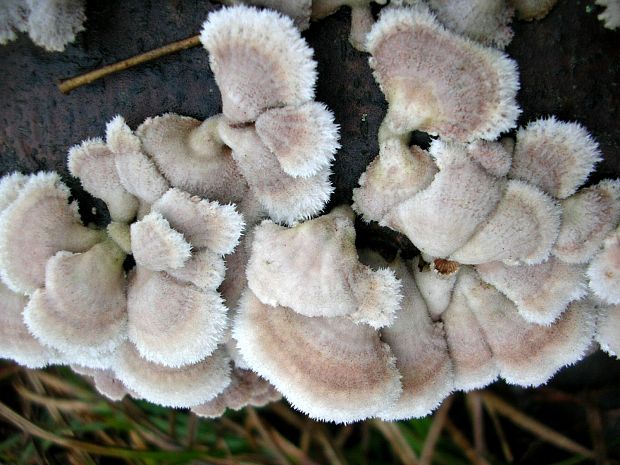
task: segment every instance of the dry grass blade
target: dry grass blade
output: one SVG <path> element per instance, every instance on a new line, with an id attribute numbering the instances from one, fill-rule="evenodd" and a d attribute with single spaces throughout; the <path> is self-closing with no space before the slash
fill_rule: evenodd
<path id="1" fill-rule="evenodd" d="M 403 465 L 418 465 L 418 459 L 415 453 L 410 447 L 396 423 L 390 423 L 379 420 L 373 420 L 373 424 L 384 436 L 390 444 L 393 450 L 399 458 Z"/>
<path id="2" fill-rule="evenodd" d="M 492 421 L 497 435 L 499 439 L 502 451 L 504 457 L 507 462 L 513 462 L 514 458 L 503 428 L 496 412 L 486 404 L 485 405 L 488 413 Z"/>
<path id="3" fill-rule="evenodd" d="M 486 405 L 504 416 L 517 425 L 535 435 L 541 439 L 552 444 L 561 449 L 589 458 L 594 458 L 594 452 L 577 443 L 569 438 L 541 423 L 525 414 L 493 394 L 486 391 L 481 394 Z"/>
<path id="4" fill-rule="evenodd" d="M 475 449 L 480 456 L 486 455 L 486 445 L 484 427 L 483 406 L 480 394 L 477 391 L 467 392 L 465 396 L 467 407 L 470 413 L 472 420 L 472 426 L 474 434 L 474 445 Z"/>
<path id="5" fill-rule="evenodd" d="M 330 439 L 322 425 L 318 425 L 314 430 L 314 435 L 318 443 L 321 447 L 326 457 L 331 465 L 347 465 L 346 461 L 340 452 L 339 454 L 337 449 Z"/>
<path id="6" fill-rule="evenodd" d="M 311 460 L 303 450 L 297 447 L 285 438 L 277 431 L 273 430 L 271 433 L 274 441 L 278 446 L 280 448 L 297 461 L 300 465 L 320 465 L 312 460 Z"/>
<path id="7" fill-rule="evenodd" d="M 52 408 L 64 411 L 73 412 L 77 412 L 92 411 L 95 406 L 92 404 L 80 400 L 66 399 L 59 399 L 38 394 L 26 389 L 23 385 L 15 384 L 14 387 L 17 393 L 23 398 L 27 400 L 43 406 L 49 409 Z"/>
<path id="8" fill-rule="evenodd" d="M 264 442 L 268 446 L 278 462 L 283 465 L 290 465 L 290 462 L 284 452 L 273 439 L 260 419 L 253 407 L 247 406 L 246 411 L 249 419 L 256 429 Z"/>
<path id="9" fill-rule="evenodd" d="M 491 465 L 488 461 L 478 454 L 477 452 L 462 432 L 447 418 L 445 422 L 445 427 L 455 444 L 462 449 L 463 452 L 472 463 L 476 465 Z"/>
<path id="10" fill-rule="evenodd" d="M 445 424 L 449 410 L 454 400 L 454 396 L 450 396 L 444 400 L 442 404 L 434 415 L 430 429 L 426 437 L 422 450 L 420 460 L 420 465 L 431 465 L 432 460 L 437 443 Z"/>
<path id="11" fill-rule="evenodd" d="M 609 460 L 607 456 L 607 449 L 604 436 L 604 431 L 603 420 L 599 409 L 594 406 L 590 406 L 586 408 L 586 417 L 590 432 L 593 444 L 595 456 L 595 460 L 597 464 L 605 465 L 609 464 Z"/>

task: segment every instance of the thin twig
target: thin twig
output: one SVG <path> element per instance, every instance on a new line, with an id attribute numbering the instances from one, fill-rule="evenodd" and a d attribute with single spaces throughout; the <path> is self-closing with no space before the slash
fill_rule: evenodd
<path id="1" fill-rule="evenodd" d="M 510 446 L 499 418 L 495 410 L 488 404 L 484 403 L 484 405 L 492 421 L 497 435 L 499 439 L 503 455 L 507 462 L 514 462 L 514 456 L 511 450 Z"/>
<path id="2" fill-rule="evenodd" d="M 525 414 L 495 395 L 487 391 L 481 393 L 485 403 L 517 425 L 561 449 L 590 458 L 594 458 L 594 452 L 588 449 L 567 437 L 530 417 Z"/>
<path id="3" fill-rule="evenodd" d="M 200 45 L 200 36 L 196 35 L 191 37 L 171 43 L 166 45 L 103 67 L 78 76 L 60 81 L 58 85 L 59 90 L 64 94 L 66 94 L 77 88 L 91 83 L 101 78 L 109 75 L 170 54 Z"/>
<path id="4" fill-rule="evenodd" d="M 445 422 L 445 427 L 455 444 L 460 447 L 469 460 L 476 465 L 491 465 L 484 457 L 480 456 L 462 432 L 447 418 Z"/>
<path id="5" fill-rule="evenodd" d="M 290 462 L 284 451 L 276 443 L 263 424 L 253 407 L 247 406 L 246 411 L 249 419 L 255 427 L 266 446 L 267 446 L 274 455 L 278 462 L 284 465 L 290 465 Z"/>
<path id="6" fill-rule="evenodd" d="M 303 465 L 318 465 L 317 463 L 311 460 L 308 456 L 306 452 L 296 446 L 285 438 L 276 430 L 272 430 L 271 434 L 275 443 L 285 452 L 290 456 Z"/>
<path id="7" fill-rule="evenodd" d="M 339 454 L 335 446 L 332 442 L 330 438 L 326 433 L 324 428 L 321 424 L 319 427 L 314 428 L 315 436 L 318 442 L 322 448 L 325 455 L 331 465 L 347 465 L 346 461 L 342 455 L 343 454 Z"/>
<path id="8" fill-rule="evenodd" d="M 594 449 L 596 465 L 609 465 L 609 460 L 607 454 L 607 449 L 604 436 L 603 420 L 599 410 L 596 406 L 592 405 L 586 408 L 586 416 Z"/>
<path id="9" fill-rule="evenodd" d="M 482 401 L 479 392 L 475 391 L 471 391 L 465 395 L 467 406 L 471 415 L 474 438 L 474 445 L 475 449 L 480 456 L 483 456 L 486 452 L 486 445 L 484 427 L 484 422 Z"/>
<path id="10" fill-rule="evenodd" d="M 373 424 L 384 436 L 388 441 L 396 454 L 404 465 L 418 465 L 418 459 L 415 453 L 411 448 L 402 434 L 397 424 L 386 422 L 379 420 L 373 420 Z"/>
<path id="11" fill-rule="evenodd" d="M 435 448 L 444 426 L 449 411 L 454 399 L 453 395 L 444 400 L 442 404 L 436 412 L 433 417 L 432 423 L 424 443 L 421 454 L 420 465 L 430 465 L 434 454 Z"/>

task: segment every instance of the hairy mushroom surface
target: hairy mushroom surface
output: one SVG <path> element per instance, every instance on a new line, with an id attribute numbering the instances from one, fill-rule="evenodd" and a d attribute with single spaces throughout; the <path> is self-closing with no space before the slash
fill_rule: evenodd
<path id="1" fill-rule="evenodd" d="M 587 272 L 590 288 L 594 293 L 598 297 L 609 304 L 620 304 L 620 227 L 605 239 L 603 250 L 597 254 L 590 263 Z"/>

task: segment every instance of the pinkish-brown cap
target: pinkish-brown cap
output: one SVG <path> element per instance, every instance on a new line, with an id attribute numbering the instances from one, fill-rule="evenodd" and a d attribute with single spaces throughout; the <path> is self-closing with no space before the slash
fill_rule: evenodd
<path id="1" fill-rule="evenodd" d="M 31 175 L 19 192 L 18 197 L 0 214 L 0 268 L 3 281 L 14 291 L 25 294 L 31 294 L 37 289 L 44 286 L 45 278 L 45 267 L 48 259 L 59 251 L 81 252 L 88 249 L 103 238 L 102 233 L 85 227 L 81 224 L 76 202 L 69 204 L 68 200 L 71 194 L 56 173 L 42 173 Z"/>
<path id="2" fill-rule="evenodd" d="M 492 141 L 502 132 L 513 128 L 520 111 L 515 99 L 519 85 L 516 63 L 499 51 L 484 47 L 444 29 L 426 8 L 393 8 L 385 9 L 369 34 L 367 40 L 367 48 L 372 56 L 370 63 L 376 79 L 387 98 L 389 106 L 384 125 L 387 131 L 394 134 L 404 134 L 414 130 L 418 130 L 465 142 L 480 138 Z"/>
<path id="3" fill-rule="evenodd" d="M 601 160 L 601 155 L 598 145 L 583 126 L 577 123 L 562 122 L 552 117 L 545 119 L 540 119 L 530 123 L 524 128 L 518 129 L 512 164 L 509 176 L 515 179 L 521 179 L 537 186 L 556 198 L 564 199 L 575 193 L 578 188 L 585 182 L 588 176 L 593 170 L 596 163 Z"/>
<path id="4" fill-rule="evenodd" d="M 71 365 L 71 369 L 77 373 L 88 378 L 92 383 L 100 394 L 113 401 L 121 401 L 126 395 L 130 395 L 133 397 L 140 397 L 129 392 L 120 380 L 116 376 L 112 369 L 98 369 L 86 367 L 78 365 Z"/>
<path id="5" fill-rule="evenodd" d="M 589 285 L 594 294 L 608 304 L 620 304 L 620 227 L 605 239 L 603 250 L 596 255 L 589 265 L 587 272 L 590 281 Z"/>
<path id="6" fill-rule="evenodd" d="M 306 317 L 284 307 L 271 307 L 261 303 L 250 290 L 242 297 L 233 332 L 244 359 L 253 370 L 273 384 L 295 408 L 316 419 L 337 422 L 351 422 L 375 416 L 387 408 L 398 399 L 401 393 L 400 375 L 395 366 L 395 360 L 388 346 L 380 341 L 377 332 L 367 325 L 356 324 L 345 318 Z"/>
<path id="7" fill-rule="evenodd" d="M 288 105 L 298 105 L 313 100 L 316 75 L 316 63 L 312 58 L 312 52 L 294 25 L 292 20 L 274 11 L 264 10 L 243 6 L 237 6 L 219 10 L 210 14 L 202 29 L 201 40 L 210 55 L 210 65 L 221 93 L 224 115 L 234 123 L 252 122 L 266 109 Z"/>
<path id="8" fill-rule="evenodd" d="M 226 388 L 230 382 L 230 371 L 229 360 L 223 349 L 217 350 L 209 357 L 204 360 L 194 364 L 176 368 L 165 366 L 150 362 L 143 358 L 131 343 L 126 343 L 118 349 L 114 367 L 115 374 L 123 384 L 141 398 L 163 406 L 179 408 L 187 408 L 207 402 L 214 398 Z"/>
<path id="9" fill-rule="evenodd" d="M 412 265 L 412 272 L 418 289 L 426 305 L 431 318 L 435 321 L 439 320 L 451 301 L 452 297 L 452 292 L 454 288 L 458 274 L 458 269 L 453 272 L 443 273 L 438 270 L 433 266 L 433 260 L 429 258 L 428 263 L 421 257 L 414 257 Z"/>
<path id="10" fill-rule="evenodd" d="M 605 305 L 599 305 L 597 320 L 596 339 L 600 345 L 602 350 L 613 356 L 620 358 L 620 305 L 613 305 L 609 306 Z"/>
<path id="11" fill-rule="evenodd" d="M 241 4 L 252 5 L 278 11 L 293 19 L 294 22 L 297 28 L 302 31 L 309 27 L 309 24 L 313 0 L 221 0 L 221 3 L 225 5 L 232 6 Z"/>

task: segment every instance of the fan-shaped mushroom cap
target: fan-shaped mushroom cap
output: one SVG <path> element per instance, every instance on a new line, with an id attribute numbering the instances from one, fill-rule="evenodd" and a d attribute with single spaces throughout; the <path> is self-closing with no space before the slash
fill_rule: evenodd
<path id="1" fill-rule="evenodd" d="M 540 119 L 530 123 L 524 128 L 519 129 L 510 172 L 510 177 L 524 180 L 539 187 L 554 197 L 563 199 L 575 193 L 578 188 L 584 183 L 596 164 L 601 158 L 599 147 L 584 127 L 577 123 L 561 122 L 552 117 L 547 119 Z"/>
<path id="2" fill-rule="evenodd" d="M 620 25 L 620 1 L 616 0 L 596 0 L 595 3 L 605 8 L 603 12 L 598 15 L 598 19 L 604 22 L 604 26 L 608 29 L 617 29 Z"/>
<path id="3" fill-rule="evenodd" d="M 249 370 L 234 368 L 231 374 L 231 382 L 223 392 L 207 403 L 192 407 L 193 412 L 202 417 L 212 418 L 222 416 L 227 409 L 238 410 L 248 405 L 259 406 L 265 405 L 266 401 L 269 397 L 264 395 L 273 389 L 270 384 L 255 373 Z"/>
<path id="4" fill-rule="evenodd" d="M 112 241 L 105 241 L 82 253 L 59 252 L 48 260 L 45 275 L 45 288 L 36 290 L 24 311 L 24 320 L 32 334 L 45 344 L 61 351 L 73 362 L 84 366 L 99 365 L 97 359 L 104 358 L 127 338 L 127 328 L 125 284 L 123 265 L 125 255 Z"/>
<path id="5" fill-rule="evenodd" d="M 56 351 L 41 344 L 28 330 L 23 319 L 23 310 L 28 301 L 27 297 L 13 292 L 0 281 L 0 358 L 6 358 L 11 359 L 29 368 L 40 368 L 52 363 L 58 363 L 62 357 Z"/>
<path id="6" fill-rule="evenodd" d="M 227 322 L 226 309 L 219 294 L 213 291 L 205 292 L 189 283 L 183 283 L 162 272 L 153 272 L 138 266 L 129 283 L 128 292 L 129 338 L 135 345 L 141 356 L 150 361 L 172 367 L 176 367 L 197 362 L 210 355 L 222 341 Z"/>
<path id="7" fill-rule="evenodd" d="M 18 197 L 20 191 L 29 179 L 29 177 L 18 172 L 14 172 L 0 177 L 0 214 Z"/>
<path id="8" fill-rule="evenodd" d="M 436 140 L 431 145 L 430 152 L 435 158 L 440 169 L 430 186 L 400 204 L 390 212 L 385 221 L 388 226 L 406 234 L 421 251 L 435 257 L 446 257 L 464 245 L 480 225 L 495 209 L 501 197 L 501 181 L 490 175 L 484 168 L 467 156 L 465 146 Z"/>
<path id="9" fill-rule="evenodd" d="M 508 45 L 512 39 L 513 32 L 509 25 L 512 19 L 514 11 L 505 0 L 477 0 L 465 2 L 461 0 L 428 0 L 428 4 L 437 15 L 438 20 L 452 31 L 466 36 L 488 46 L 495 46 L 502 49 Z"/>
<path id="10" fill-rule="evenodd" d="M 580 360 L 584 355 L 591 342 L 594 331 L 594 304 L 588 300 L 583 300 L 572 303 L 569 307 L 555 323 L 549 326 L 543 326 L 525 321 L 519 314 L 514 304 L 494 288 L 479 281 L 472 271 L 464 276 L 464 291 L 470 308 L 481 328 L 484 336 L 493 354 L 494 361 L 499 368 L 500 374 L 507 382 L 526 386 L 543 384 L 560 368 Z"/>
<path id="11" fill-rule="evenodd" d="M 135 393 L 130 393 L 119 379 L 117 379 L 115 373 L 110 369 L 95 369 L 76 365 L 72 365 L 71 367 L 73 371 L 83 376 L 90 378 L 96 389 L 100 394 L 113 401 L 120 401 L 128 394 L 134 396 Z M 135 397 L 140 397 L 136 395 Z"/>
<path id="12" fill-rule="evenodd" d="M 507 266 L 500 262 L 493 262 L 481 264 L 476 267 L 479 274 L 483 280 L 492 285 L 515 303 L 521 316 L 529 322 L 546 325 L 551 324 L 568 306 L 570 302 L 580 299 L 587 294 L 584 271 L 581 267 L 567 264 L 551 256 L 546 262 L 535 265 Z"/>
<path id="13" fill-rule="evenodd" d="M 81 225 L 76 203 L 68 204 L 69 189 L 63 184 L 56 173 L 40 173 L 31 176 L 20 191 L 18 197 L 0 214 L 0 266 L 3 280 L 11 290 L 20 293 L 30 294 L 44 285 L 46 264 L 48 259 L 59 251 L 64 250 L 75 252 L 85 251 L 102 239 L 102 234 L 98 231 L 91 230 Z"/>
<path id="14" fill-rule="evenodd" d="M 169 407 L 183 408 L 195 406 L 208 401 L 212 399 L 224 390 L 230 382 L 230 371 L 229 360 L 223 349 L 215 351 L 211 356 L 200 362 L 194 364 L 176 368 L 161 365 L 145 360 L 131 343 L 127 343 L 118 348 L 115 366 L 115 372 L 119 380 L 129 389 L 133 391 L 140 397 L 148 401 Z"/>
<path id="15" fill-rule="evenodd" d="M 251 368 L 274 385 L 294 407 L 316 419 L 338 422 L 352 422 L 377 415 L 398 399 L 401 392 L 400 376 L 395 366 L 395 360 L 388 346 L 380 341 L 376 331 L 366 325 L 358 325 L 345 318 L 306 317 L 284 307 L 271 307 L 260 302 L 252 292 L 248 291 L 242 297 L 233 332 L 243 356 Z"/>
<path id="16" fill-rule="evenodd" d="M 173 229 L 182 234 L 187 241 L 195 248 L 207 248 L 215 253 L 223 255 L 231 253 L 239 242 L 239 238 L 244 227 L 243 217 L 236 211 L 234 205 L 220 205 L 217 201 L 212 202 L 179 190 L 172 187 L 159 200 L 152 205 L 152 210 L 162 215 Z"/>
<path id="17" fill-rule="evenodd" d="M 254 121 L 266 109 L 288 105 L 299 105 L 314 99 L 314 86 L 316 78 L 316 63 L 312 58 L 312 52 L 295 27 L 292 20 L 274 11 L 263 10 L 242 6 L 237 6 L 223 9 L 210 14 L 202 29 L 201 40 L 210 55 L 210 65 L 222 96 L 223 113 L 231 121 L 237 123 Z"/>
<path id="18" fill-rule="evenodd" d="M 620 228 L 605 239 L 603 250 L 592 260 L 587 271 L 588 276 L 590 280 L 590 287 L 597 296 L 609 304 L 620 304 Z"/>
<path id="19" fill-rule="evenodd" d="M 587 263 L 597 253 L 605 238 L 617 225 L 620 218 L 620 180 L 604 180 L 596 185 L 581 190 L 576 194 L 562 201 L 563 216 L 558 238 L 553 250 L 555 256 L 568 263 Z"/>
<path id="20" fill-rule="evenodd" d="M 103 200 L 106 204 L 113 220 L 121 222 L 128 222 L 135 217 L 138 207 L 138 200 L 123 188 L 117 172 L 114 155 L 100 139 L 90 139 L 70 148 L 67 161 L 68 167 L 72 175 L 79 178 L 84 189 L 94 196 Z"/>
<path id="21" fill-rule="evenodd" d="M 379 155 L 374 159 L 359 179 L 359 188 L 353 189 L 353 209 L 362 215 L 366 221 L 372 220 L 381 222 L 391 209 L 427 187 L 432 181 L 437 171 L 437 167 L 427 152 L 416 146 L 409 147 L 399 138 L 390 138 L 381 144 Z"/>
<path id="22" fill-rule="evenodd" d="M 178 269 L 183 267 L 192 254 L 190 245 L 180 233 L 171 228 L 167 220 L 159 212 L 151 212 L 138 221 L 131 225 L 131 241 L 132 251 L 137 264 L 148 268 L 154 271 L 163 271 L 169 269 Z"/>
<path id="23" fill-rule="evenodd" d="M 402 8 L 392 8 L 383 11 L 381 16 L 367 37 L 367 48 L 372 55 L 370 62 L 377 80 L 389 103 L 388 112 L 384 124 L 391 133 L 402 134 L 417 129 L 433 134 L 468 142 L 478 138 L 493 140 L 502 132 L 512 128 L 520 111 L 515 100 L 518 84 L 516 63 L 500 52 L 479 45 L 445 30 L 425 8 L 406 9 Z"/>
<path id="24" fill-rule="evenodd" d="M 297 225 L 290 229 L 265 221 L 255 229 L 251 255 L 247 270 L 248 285 L 260 300 L 268 305 L 288 307 L 300 314 L 308 316 L 347 316 L 358 322 L 363 322 L 377 328 L 390 325 L 401 302 L 400 285 L 393 272 L 387 269 L 373 270 L 359 262 L 355 244 L 355 231 L 353 225 L 353 212 L 347 207 L 338 207 L 329 214 Z"/>
<path id="25" fill-rule="evenodd" d="M 607 306 L 603 305 L 599 309 L 597 323 L 596 339 L 603 350 L 609 354 L 620 358 L 620 305 Z"/>
<path id="26" fill-rule="evenodd" d="M 330 110 L 323 104 L 315 102 L 308 102 L 297 107 L 289 106 L 267 110 L 258 116 L 255 126 L 258 135 L 265 146 L 276 156 L 283 171 L 291 176 L 309 177 L 330 166 L 336 152 L 340 146 L 338 142 L 338 127 L 334 122 L 334 117 Z"/>
<path id="27" fill-rule="evenodd" d="M 367 252 L 362 255 L 363 261 L 374 268 L 387 266 L 395 272 L 402 284 L 404 299 L 400 310 L 396 316 L 395 322 L 389 327 L 382 329 L 382 340 L 389 345 L 396 359 L 396 366 L 402 376 L 403 391 L 398 401 L 379 415 L 382 419 L 389 420 L 404 419 L 428 415 L 453 389 L 453 374 L 442 324 L 432 322 L 425 303 L 416 285 L 411 271 L 405 262 L 399 258 L 388 264 L 376 253 L 370 254 Z"/>
<path id="28" fill-rule="evenodd" d="M 86 19 L 84 1 L 80 0 L 25 0 L 30 12 L 28 16 L 28 32 L 33 42 L 49 51 L 63 51 L 66 45 L 74 40 L 77 33 L 85 29 L 83 24 Z"/>
<path id="29" fill-rule="evenodd" d="M 292 177 L 284 172 L 277 158 L 262 142 L 253 127 L 233 127 L 223 121 L 220 125 L 220 134 L 225 143 L 233 149 L 232 155 L 251 189 L 273 220 L 290 224 L 296 221 L 309 218 L 320 212 L 327 202 L 334 188 L 329 180 L 330 168 L 323 168 L 311 177 Z"/>
<path id="30" fill-rule="evenodd" d="M 0 44 L 5 44 L 17 38 L 16 31 L 27 32 L 27 17 L 29 12 L 23 0 L 6 0 L 0 3 Z"/>
<path id="31" fill-rule="evenodd" d="M 442 315 L 448 348 L 454 371 L 454 389 L 467 391 L 483 387 L 495 380 L 499 374 L 499 369 L 494 359 L 493 352 L 486 339 L 483 329 L 469 305 L 465 293 L 468 282 L 464 275 L 471 273 L 466 267 L 461 267 L 452 295 L 452 299 L 449 305 Z"/>
<path id="32" fill-rule="evenodd" d="M 239 172 L 228 148 L 223 145 L 217 133 L 218 120 L 223 116 L 217 115 L 202 122 L 192 118 L 169 113 L 161 116 L 146 119 L 135 131 L 141 141 L 144 152 L 152 158 L 159 170 L 172 185 L 193 194 L 223 202 L 238 202 L 243 199 L 248 188 L 247 184 Z"/>
<path id="33" fill-rule="evenodd" d="M 297 28 L 302 31 L 308 28 L 309 24 L 312 5 L 312 0 L 219 0 L 222 4 L 230 6 L 241 4 L 248 4 L 269 9 L 278 11 L 290 17 L 294 22 Z"/>
<path id="34" fill-rule="evenodd" d="M 521 261 L 530 264 L 540 263 L 548 257 L 558 234 L 560 226 L 561 209 L 551 197 L 533 186 L 517 180 L 509 180 L 507 184 L 501 200 L 496 209 L 480 226 L 464 245 L 451 255 L 451 259 L 464 264 L 474 264 L 500 260 L 512 262 Z"/>
<path id="35" fill-rule="evenodd" d="M 143 153 L 140 140 L 130 129 L 121 116 L 116 116 L 106 126 L 106 136 L 107 146 L 113 153 L 118 176 L 123 187 L 130 193 L 136 196 L 142 203 L 151 204 L 169 189 L 168 183 L 160 173 L 154 163 Z"/>
<path id="36" fill-rule="evenodd" d="M 510 169 L 512 161 L 512 149 L 507 148 L 502 142 L 492 142 L 481 140 L 477 140 L 467 146 L 467 152 L 471 158 L 479 163 L 487 171 L 494 176 L 499 177 L 503 177 L 507 175 Z"/>
<path id="37" fill-rule="evenodd" d="M 191 257 L 185 263 L 181 268 L 164 270 L 171 276 L 178 280 L 191 283 L 203 290 L 213 290 L 217 289 L 224 279 L 226 271 L 226 264 L 221 256 L 207 249 L 200 249 L 193 252 Z M 226 257 L 228 262 L 230 257 Z"/>
<path id="38" fill-rule="evenodd" d="M 534 19 L 539 20 L 546 16 L 550 10 L 554 7 L 558 0 L 509 0 L 512 5 L 516 10 L 518 19 L 525 20 L 532 20 Z"/>
<path id="39" fill-rule="evenodd" d="M 413 259 L 412 270 L 416 285 L 426 305 L 431 318 L 435 321 L 439 319 L 450 303 L 452 298 L 452 294 L 458 273 L 442 273 L 433 267 L 428 265 L 420 264 L 421 257 L 417 257 Z"/>

